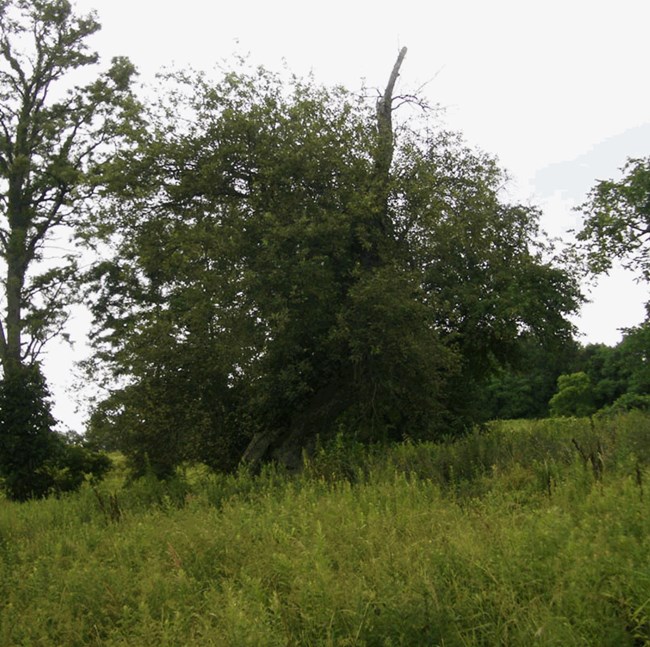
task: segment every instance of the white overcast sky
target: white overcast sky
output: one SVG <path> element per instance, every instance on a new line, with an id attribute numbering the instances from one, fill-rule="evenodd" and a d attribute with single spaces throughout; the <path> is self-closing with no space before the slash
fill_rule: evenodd
<path id="1" fill-rule="evenodd" d="M 147 81 L 165 65 L 209 70 L 219 61 L 237 53 L 249 53 L 252 61 L 277 71 L 284 63 L 298 75 L 313 72 L 317 81 L 358 89 L 363 79 L 368 87 L 384 87 L 400 46 L 409 47 L 400 81 L 403 89 L 412 90 L 430 80 L 424 92 L 431 102 L 445 106 L 444 125 L 463 132 L 468 143 L 496 156 L 512 178 L 510 197 L 541 206 L 544 212 L 543 227 L 554 236 L 569 237 L 567 231 L 580 223 L 571 207 L 582 202 L 595 180 L 616 177 L 627 156 L 650 156 L 650 87 L 648 83 L 650 0 L 456 0 L 383 2 L 379 0 L 292 1 L 234 0 L 76 0 L 79 11 L 96 10 L 103 28 L 92 43 L 107 63 L 113 55 L 128 55 Z M 617 343 L 620 328 L 641 323 L 649 286 L 635 284 L 632 275 L 617 271 L 589 294 L 593 302 L 585 307 L 578 323 L 585 342 Z M 63 392 L 72 385 L 72 353 L 52 351 L 48 362 L 61 377 L 52 376 L 58 416 L 78 426 Z"/>

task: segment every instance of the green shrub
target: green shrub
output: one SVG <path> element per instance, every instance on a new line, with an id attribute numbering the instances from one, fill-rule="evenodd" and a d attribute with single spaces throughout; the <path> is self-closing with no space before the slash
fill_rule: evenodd
<path id="1" fill-rule="evenodd" d="M 50 412 L 49 392 L 38 365 L 20 367 L 13 371 L 0 382 L 0 480 L 8 498 L 18 501 L 44 497 L 50 494 L 66 492 L 78 489 L 87 477 L 99 479 L 110 469 L 110 461 L 107 456 L 90 451 L 80 443 L 57 433 L 54 429 L 56 422 Z"/>
<path id="2" fill-rule="evenodd" d="M 593 386 L 589 377 L 584 371 L 565 375 L 558 376 L 558 391 L 549 402 L 549 411 L 552 416 L 576 416 L 580 417 L 592 415 L 596 410 L 595 397 Z"/>
<path id="3" fill-rule="evenodd" d="M 618 398 L 611 406 L 603 408 L 599 411 L 599 415 L 614 415 L 634 410 L 650 411 L 650 395 L 639 394 L 635 393 L 626 393 Z"/>

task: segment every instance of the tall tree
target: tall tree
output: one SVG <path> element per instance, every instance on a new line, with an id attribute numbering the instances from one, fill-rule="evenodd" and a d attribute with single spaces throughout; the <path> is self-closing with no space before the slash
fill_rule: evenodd
<path id="1" fill-rule="evenodd" d="M 163 475 L 184 458 L 197 458 L 219 466 L 219 451 L 228 454 L 227 467 L 243 456 L 252 462 L 274 458 L 290 464 L 300 461 L 302 450 L 340 431 L 367 440 L 432 437 L 471 422 L 471 386 L 508 357 L 520 336 L 563 337 L 572 330 L 564 315 L 576 308 L 579 297 L 573 278 L 546 258 L 537 243 L 537 210 L 501 202 L 503 175 L 491 158 L 468 151 L 457 136 L 428 129 L 415 133 L 392 126 L 395 108 L 393 92 L 404 51 L 375 110 L 340 89 L 329 90 L 295 79 L 287 85 L 267 71 L 227 73 L 215 84 L 202 75 L 182 78 L 167 101 L 167 109 L 153 113 L 144 145 L 122 160 L 121 199 L 99 224 L 115 234 L 113 258 L 98 265 L 89 276 L 94 302 L 96 355 L 122 383 L 96 411 L 94 434 L 117 438 L 140 468 L 148 461 Z"/>
<path id="2" fill-rule="evenodd" d="M 72 279 L 76 270 L 74 253 L 65 253 L 58 260 L 47 256 L 47 246 L 58 231 L 76 227 L 82 218 L 83 206 L 98 185 L 103 161 L 111 157 L 111 145 L 118 137 L 121 126 L 135 107 L 129 90 L 134 69 L 126 58 L 114 59 L 110 69 L 86 85 L 75 84 L 83 69 L 98 62 L 98 56 L 89 50 L 85 41 L 100 28 L 94 15 L 76 16 L 68 0 L 1 0 L 0 5 L 0 250 L 3 312 L 0 318 L 0 363 L 4 380 L 12 386 L 5 391 L 20 400 L 17 384 L 34 385 L 33 370 L 44 344 L 62 330 L 71 296 Z M 0 429 L 0 435 L 12 435 L 11 443 L 29 442 L 31 423 L 26 421 L 22 433 L 14 415 L 7 414 Z M 11 412 L 18 404 L 5 403 L 2 413 Z M 29 397 L 21 398 L 25 403 L 39 391 L 30 387 Z M 37 452 L 30 459 L 34 470 L 38 469 Z M 39 426 L 41 437 L 44 423 L 52 417 L 42 416 Z"/>
<path id="3" fill-rule="evenodd" d="M 45 245 L 56 229 L 65 225 L 74 227 L 80 216 L 80 206 L 93 190 L 102 162 L 110 152 L 110 144 L 115 138 L 125 111 L 130 109 L 130 80 L 134 71 L 127 59 L 115 59 L 109 71 L 84 87 L 72 85 L 73 72 L 98 62 L 97 55 L 89 51 L 85 41 L 101 27 L 94 16 L 76 17 L 68 0 L 4 0 L 0 5 L 0 255 L 3 262 L 5 314 L 0 322 L 0 359 L 4 373 L 36 360 L 44 343 L 61 329 L 68 297 L 69 280 L 76 267 L 69 255 L 61 265 L 44 258 Z"/>

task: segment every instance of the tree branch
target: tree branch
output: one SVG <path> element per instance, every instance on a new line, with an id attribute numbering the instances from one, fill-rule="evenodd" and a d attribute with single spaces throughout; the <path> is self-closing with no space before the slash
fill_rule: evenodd
<path id="1" fill-rule="evenodd" d="M 391 73 L 388 83 L 385 89 L 384 94 L 378 105 L 378 112 L 386 113 L 390 114 L 392 106 L 392 101 L 394 89 L 404 59 L 408 49 L 404 46 L 400 51 Z"/>
<path id="2" fill-rule="evenodd" d="M 394 138 L 392 122 L 393 100 L 393 93 L 403 60 L 407 52 L 407 48 L 403 47 L 400 52 L 391 72 L 388 83 L 382 97 L 377 101 L 377 133 L 378 139 L 374 162 L 374 180 L 372 190 L 375 195 L 376 222 L 374 224 L 384 236 L 388 234 L 389 229 L 388 208 L 390 172 L 394 151 Z"/>
<path id="3" fill-rule="evenodd" d="M 4 365 L 5 360 L 7 356 L 7 344 L 5 332 L 3 323 L 0 319 L 0 359 L 2 364 Z"/>

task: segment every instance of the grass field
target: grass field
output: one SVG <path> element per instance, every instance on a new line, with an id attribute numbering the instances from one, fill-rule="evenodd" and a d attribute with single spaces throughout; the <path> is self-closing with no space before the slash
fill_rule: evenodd
<path id="1" fill-rule="evenodd" d="M 499 423 L 454 443 L 367 449 L 342 441 L 320 452 L 299 477 L 269 467 L 260 475 L 214 475 L 195 469 L 167 485 L 147 478 L 123 488 L 120 464 L 105 482 L 67 497 L 19 505 L 0 500 L 0 644 L 40 646 L 110 645 L 132 646 L 251 645 L 544 645 L 650 646 L 650 416 L 632 413 L 613 420 L 555 420 Z"/>

